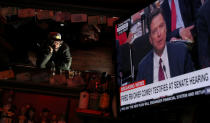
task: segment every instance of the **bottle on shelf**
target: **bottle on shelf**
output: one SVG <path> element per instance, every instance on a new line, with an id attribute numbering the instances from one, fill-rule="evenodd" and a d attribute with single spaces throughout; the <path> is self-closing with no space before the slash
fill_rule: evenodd
<path id="1" fill-rule="evenodd" d="M 90 80 L 89 84 L 90 90 L 89 103 L 88 108 L 91 109 L 98 110 L 99 106 L 99 99 L 100 95 L 98 86 L 100 81 L 100 80 L 97 74 L 99 73 L 93 73 L 93 74 Z"/>
<path id="2" fill-rule="evenodd" d="M 75 72 L 75 75 L 72 80 L 72 86 L 77 87 L 77 88 L 81 87 L 85 85 L 84 79 L 83 79 L 80 71 L 76 71 L 78 72 Z"/>
<path id="3" fill-rule="evenodd" d="M 67 87 L 72 87 L 73 85 L 73 77 L 75 76 L 75 72 L 73 71 L 69 71 L 71 70 L 67 71 L 66 75 L 66 79 Z"/>
<path id="4" fill-rule="evenodd" d="M 105 111 L 109 108 L 110 98 L 110 92 L 109 94 L 110 90 L 109 87 L 110 89 L 110 83 L 109 85 L 110 81 L 110 75 L 107 75 L 105 78 L 105 82 L 104 82 L 102 87 L 103 89 L 101 90 L 103 90 L 101 95 L 100 96 L 99 108 L 103 111 Z"/>
<path id="5" fill-rule="evenodd" d="M 81 109 L 88 109 L 89 97 L 89 90 L 87 85 L 85 88 L 81 90 L 80 95 L 79 103 L 78 108 Z"/>
<path id="6" fill-rule="evenodd" d="M 55 65 L 56 64 L 52 63 L 52 66 L 50 70 L 50 74 L 49 81 L 50 85 L 54 85 L 56 83 L 55 80 L 56 70 Z"/>
<path id="7" fill-rule="evenodd" d="M 61 69 L 60 68 L 59 73 L 58 80 L 57 81 L 59 85 L 65 85 L 66 83 L 66 77 L 64 72 L 66 71 L 64 71 Z"/>

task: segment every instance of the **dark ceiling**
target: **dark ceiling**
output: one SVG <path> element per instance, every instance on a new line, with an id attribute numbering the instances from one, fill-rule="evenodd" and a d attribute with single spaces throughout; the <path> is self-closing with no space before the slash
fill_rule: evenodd
<path id="1" fill-rule="evenodd" d="M 0 5 L 3 6 L 12 6 L 28 8 L 28 7 L 33 8 L 47 9 L 58 10 L 69 11 L 73 13 L 86 13 L 90 15 L 99 15 L 116 16 L 120 17 L 125 16 L 132 14 L 145 7 L 151 3 L 155 1 L 156 0 L 0 0 Z"/>

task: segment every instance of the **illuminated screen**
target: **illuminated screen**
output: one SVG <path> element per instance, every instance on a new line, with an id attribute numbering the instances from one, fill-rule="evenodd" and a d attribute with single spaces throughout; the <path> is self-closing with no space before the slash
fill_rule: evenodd
<path id="1" fill-rule="evenodd" d="M 206 12 L 210 6 L 208 1 L 204 2 L 195 0 L 191 1 L 187 0 L 174 0 L 158 0 L 145 8 L 132 15 L 128 18 L 115 25 L 116 42 L 117 52 L 117 80 L 120 92 L 120 111 L 125 111 L 135 109 L 152 105 L 200 95 L 204 95 L 210 93 L 208 88 L 210 85 L 209 77 L 210 72 L 209 51 L 207 47 L 208 45 L 210 34 L 207 26 L 210 20 L 204 20 L 209 18 L 209 16 Z"/>

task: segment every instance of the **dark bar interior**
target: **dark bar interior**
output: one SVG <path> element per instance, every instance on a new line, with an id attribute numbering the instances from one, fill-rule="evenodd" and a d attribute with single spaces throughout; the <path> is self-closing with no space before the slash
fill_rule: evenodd
<path id="1" fill-rule="evenodd" d="M 208 10 L 210 10 L 210 0 L 204 0 L 88 0 L 84 1 L 80 0 L 0 0 L 0 123 L 117 123 L 137 122 L 148 123 L 158 122 L 167 123 L 200 123 L 209 122 L 208 113 L 210 101 L 209 96 L 210 78 L 210 57 L 209 53 L 210 35 L 210 28 Z"/>

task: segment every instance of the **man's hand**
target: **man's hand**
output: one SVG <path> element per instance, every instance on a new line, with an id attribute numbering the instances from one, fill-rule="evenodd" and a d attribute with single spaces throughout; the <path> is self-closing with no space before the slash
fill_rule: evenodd
<path id="1" fill-rule="evenodd" d="M 53 49 L 50 45 L 49 48 L 50 53 L 53 53 Z"/>
<path id="2" fill-rule="evenodd" d="M 189 40 L 193 41 L 193 37 L 191 33 L 191 31 L 194 27 L 194 25 L 184 28 L 181 28 L 179 32 L 180 35 L 183 40 Z"/>

